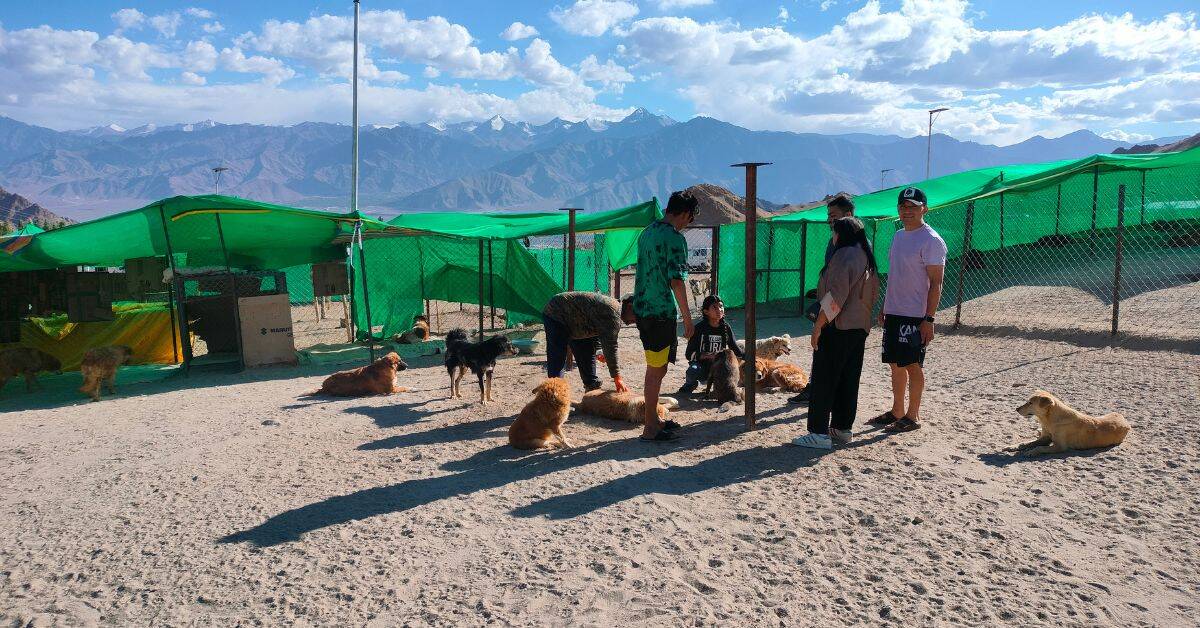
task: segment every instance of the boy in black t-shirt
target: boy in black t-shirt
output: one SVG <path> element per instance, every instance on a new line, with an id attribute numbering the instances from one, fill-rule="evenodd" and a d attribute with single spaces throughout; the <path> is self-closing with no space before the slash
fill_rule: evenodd
<path id="1" fill-rule="evenodd" d="M 676 394 L 682 395 L 693 393 L 699 384 L 707 381 L 710 367 L 716 355 L 725 349 L 732 349 L 739 359 L 744 359 L 742 352 L 737 345 L 731 328 L 724 319 L 724 306 L 720 296 L 710 295 L 703 300 L 702 309 L 703 317 L 696 323 L 694 333 L 686 346 L 685 356 L 689 363 L 685 376 L 685 382 Z"/>

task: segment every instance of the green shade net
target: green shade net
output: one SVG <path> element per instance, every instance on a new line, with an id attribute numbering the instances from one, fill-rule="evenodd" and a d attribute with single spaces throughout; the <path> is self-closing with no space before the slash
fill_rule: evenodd
<path id="1" fill-rule="evenodd" d="M 331 243 L 354 220 L 352 216 L 300 209 L 217 195 L 179 196 L 159 201 L 142 208 L 55 230 L 34 234 L 27 244 L 10 252 L 0 252 L 0 272 L 84 266 L 120 267 L 126 259 L 167 255 L 168 249 L 176 255 L 176 264 L 190 266 L 225 266 L 227 252 L 229 265 L 242 268 L 275 269 L 300 264 L 338 259 L 344 256 L 344 248 Z"/>
<path id="2" fill-rule="evenodd" d="M 529 237 L 566 234 L 569 230 L 569 213 L 561 210 L 556 212 L 512 213 L 481 213 L 437 212 L 404 214 L 389 221 L 386 225 L 413 236 L 421 233 L 468 238 L 503 240 Z M 663 215 L 656 198 L 645 202 L 614 210 L 576 213 L 576 234 L 601 232 L 626 228 L 642 228 Z M 374 230 L 373 224 L 367 230 Z"/>
<path id="3" fill-rule="evenodd" d="M 1126 195 L 1123 223 L 1130 238 L 1146 238 L 1145 247 L 1160 247 L 1150 227 L 1171 225 L 1190 230 L 1200 218 L 1200 148 L 1180 153 L 1136 155 L 1096 155 L 1082 159 L 984 168 L 912 183 L 927 193 L 930 210 L 925 219 L 946 241 L 949 251 L 947 285 L 964 252 L 968 208 L 972 212 L 971 250 L 983 254 L 1037 243 L 1048 236 L 1110 238 L 1118 222 L 1118 189 L 1125 184 Z M 830 234 L 826 221 L 826 209 L 823 205 L 799 213 L 760 221 L 756 233 L 756 291 L 758 303 L 777 303 L 789 313 L 800 314 L 802 293 L 816 286 Z M 896 197 L 905 185 L 855 197 L 855 215 L 864 221 L 881 273 L 887 273 L 889 247 L 897 226 Z M 745 305 L 745 224 L 724 225 L 720 230 L 719 291 L 728 307 Z M 949 288 L 943 292 L 943 305 L 956 297 Z"/>

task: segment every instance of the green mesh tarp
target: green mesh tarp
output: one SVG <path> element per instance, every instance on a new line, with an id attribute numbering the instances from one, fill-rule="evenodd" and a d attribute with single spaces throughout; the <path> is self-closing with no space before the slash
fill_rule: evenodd
<path id="1" fill-rule="evenodd" d="M 1200 148 L 1180 153 L 1137 155 L 1096 155 L 1082 159 L 984 168 L 913 183 L 927 193 L 930 209 L 926 219 L 947 242 L 951 268 L 964 253 L 968 207 L 972 211 L 970 250 L 980 254 L 1033 244 L 1051 236 L 1103 238 L 1117 226 L 1119 188 L 1126 185 L 1124 227 L 1133 228 L 1200 220 Z M 780 303 L 790 313 L 799 314 L 801 293 L 815 287 L 830 235 L 824 205 L 806 211 L 759 222 L 757 230 L 756 291 L 758 303 Z M 903 185 L 855 197 L 856 215 L 864 220 L 882 273 L 887 273 L 889 246 L 897 228 L 896 199 Z M 745 305 L 745 224 L 725 225 L 720 231 L 719 290 L 729 308 Z M 943 298 L 954 298 L 947 289 Z"/>
<path id="2" fill-rule="evenodd" d="M 389 226 L 412 235 L 427 234 L 468 238 L 503 240 L 569 233 L 569 213 L 565 211 L 523 213 L 474 213 L 467 215 L 457 212 L 406 213 L 387 222 Z M 576 213 L 576 232 L 580 234 L 632 228 L 641 229 L 663 215 L 656 198 L 645 202 L 618 209 L 594 212 L 580 211 Z"/>
<path id="3" fill-rule="evenodd" d="M 300 264 L 339 259 L 344 256 L 344 248 L 331 243 L 355 219 L 348 215 L 306 210 L 217 195 L 179 196 L 159 201 L 142 208 L 55 230 L 33 234 L 23 243 L 11 243 L 0 254 L 0 272 L 33 270 L 75 266 L 121 266 L 126 259 L 167 255 L 168 249 L 176 255 L 176 263 L 191 266 L 225 266 L 227 251 L 230 265 L 241 268 L 274 269 Z"/>

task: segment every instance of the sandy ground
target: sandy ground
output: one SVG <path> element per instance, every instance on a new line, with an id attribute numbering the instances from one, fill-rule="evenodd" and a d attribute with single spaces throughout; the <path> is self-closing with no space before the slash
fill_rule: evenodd
<path id="1" fill-rule="evenodd" d="M 85 405 L 72 393 L 70 375 L 47 381 L 48 393 L 31 397 L 11 383 L 0 406 L 0 619 L 12 625 L 338 624 L 343 625 L 850 625 L 1193 625 L 1200 614 L 1200 426 L 1200 361 L 1190 345 L 1130 350 L 1011 331 L 1008 339 L 968 333 L 940 336 L 931 351 L 925 429 L 898 437 L 863 429 L 853 445 L 822 455 L 785 444 L 802 429 L 804 413 L 777 394 L 760 397 L 758 429 L 746 433 L 740 413 L 720 413 L 710 404 L 689 400 L 675 418 L 685 425 L 679 442 L 639 443 L 635 427 L 575 415 L 566 426 L 576 450 L 524 453 L 507 447 L 506 429 L 539 377 L 539 360 L 524 356 L 502 361 L 496 378 L 499 402 L 482 409 L 468 384 L 464 400 L 446 400 L 446 375 L 434 357 L 413 361 L 400 378 L 412 393 L 348 401 L 302 398 L 332 367 L 265 370 L 122 385 L 116 398 Z M 1103 451 L 1025 459 L 1001 451 L 1033 436 L 1034 424 L 1013 411 L 1037 387 L 1047 387 L 1086 412 L 1125 412 L 1135 429 L 1126 444 Z M 875 332 L 869 339 L 859 420 L 883 410 L 890 399 Z M 628 381 L 641 382 L 636 339 L 631 329 L 621 340 Z M 805 329 L 795 320 L 760 321 L 760 335 Z M 806 368 L 810 355 L 803 337 L 791 358 Z M 682 382 L 682 367 L 668 374 L 668 390 Z"/>

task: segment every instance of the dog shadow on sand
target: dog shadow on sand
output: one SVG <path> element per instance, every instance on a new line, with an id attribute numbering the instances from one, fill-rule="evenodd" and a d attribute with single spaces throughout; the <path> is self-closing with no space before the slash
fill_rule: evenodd
<path id="1" fill-rule="evenodd" d="M 986 465 L 1000 468 L 1015 464 L 1070 458 L 1091 458 L 1103 454 L 1120 446 L 1120 444 L 1106 447 L 1081 450 L 1071 450 L 1058 453 L 1027 456 L 1024 452 L 1008 451 L 1003 451 L 979 454 L 978 459 Z"/>
<path id="2" fill-rule="evenodd" d="M 306 533 L 331 526 L 390 513 L 402 512 L 452 497 L 460 497 L 600 462 L 619 462 L 658 457 L 667 452 L 708 447 L 740 433 L 741 415 L 722 420 L 685 425 L 681 440 L 670 443 L 646 443 L 632 438 L 597 442 L 566 450 L 532 453 L 515 450 L 505 443 L 442 466 L 450 474 L 366 489 L 331 498 L 277 514 L 258 525 L 220 538 L 219 543 L 247 542 L 259 546 L 272 546 L 299 540 Z M 790 473 L 815 463 L 823 452 L 781 445 L 737 450 L 688 466 L 649 469 L 618 478 L 573 494 L 544 499 L 511 511 L 514 516 L 568 519 L 638 496 L 653 493 L 684 495 Z M 358 449 L 377 449 L 459 441 L 506 428 L 513 417 L 500 417 L 446 426 L 411 435 L 403 435 L 365 444 Z M 759 422 L 760 428 L 782 420 Z"/>

